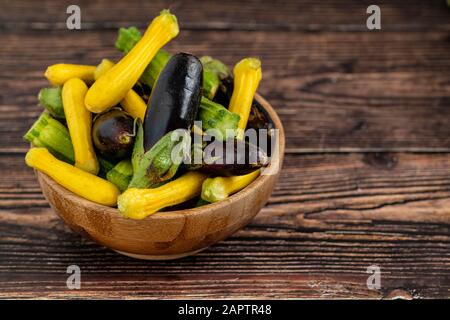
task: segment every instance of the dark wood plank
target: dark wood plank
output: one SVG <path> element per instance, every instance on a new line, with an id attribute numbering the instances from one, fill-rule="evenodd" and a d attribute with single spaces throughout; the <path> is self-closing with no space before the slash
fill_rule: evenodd
<path id="1" fill-rule="evenodd" d="M 450 154 L 379 154 L 287 155 L 280 181 L 268 204 L 250 224 L 232 237 L 193 257 L 173 262 L 144 262 L 120 256 L 72 233 L 46 205 L 30 169 L 25 168 L 19 153 L 0 157 L 0 169 L 3 174 L 0 195 L 0 296 L 7 297 L 171 297 L 259 297 L 264 298 L 285 297 L 360 297 L 379 298 L 397 294 L 407 297 L 446 297 L 450 288 L 450 253 L 448 249 L 450 244 L 450 177 L 449 172 Z M 66 269 L 69 264 L 77 264 L 83 269 L 83 290 L 74 292 L 65 288 Z M 383 289 L 377 291 L 368 290 L 365 284 L 367 267 L 374 263 L 382 268 Z M 393 290 L 404 289 L 399 293 Z"/>
<path id="2" fill-rule="evenodd" d="M 419 281 L 424 286 L 412 291 L 394 286 L 389 290 L 384 291 L 368 290 L 365 285 L 366 275 L 357 279 L 333 275 L 325 276 L 294 275 L 272 276 L 250 275 L 201 276 L 189 275 L 181 275 L 173 279 L 165 275 L 154 276 L 150 275 L 130 278 L 115 275 L 111 277 L 104 275 L 97 277 L 82 275 L 82 281 L 81 290 L 69 290 L 65 287 L 66 275 L 63 271 L 57 278 L 51 278 L 47 276 L 38 276 L 32 280 L 17 278 L 2 283 L 3 289 L 0 293 L 0 297 L 13 298 L 94 299 L 231 299 L 295 299 L 301 297 L 306 297 L 310 299 L 330 299 L 334 298 L 355 299 L 388 299 L 399 298 L 406 299 L 434 297 L 446 297 L 447 285 L 433 288 L 424 284 L 431 279 L 439 285 L 439 281 L 426 277 Z M 383 278 L 383 284 L 391 284 L 390 276 Z M 402 283 L 408 284 L 409 278 L 405 276 Z"/>
<path id="3" fill-rule="evenodd" d="M 131 24 L 143 27 L 164 8 L 169 8 L 177 15 L 182 29 L 250 30 L 281 30 L 304 31 L 366 31 L 367 7 L 374 2 L 367 0 L 296 1 L 298 0 L 264 1 L 252 0 L 243 2 L 238 0 L 224 1 L 148 1 L 136 0 L 120 1 L 100 0 L 94 1 L 82 0 L 76 2 L 82 10 L 82 29 L 109 29 Z M 382 27 L 384 31 L 443 30 L 450 30 L 449 13 L 445 1 L 437 0 L 419 1 L 421 0 L 409 1 L 407 7 L 402 0 L 381 0 L 376 3 L 381 7 L 382 17 Z M 74 2 L 67 0 L 46 0 L 37 2 L 32 0 L 15 0 L 5 2 L 0 13 L 0 28 L 13 30 L 22 29 L 66 29 L 66 7 Z"/>
<path id="4" fill-rule="evenodd" d="M 67 31 L 65 25 L 67 1 L 42 0 L 3 1 L 0 16 L 0 89 L 0 298 L 394 298 L 448 298 L 450 290 L 450 153 L 427 154 L 422 152 L 450 151 L 450 32 L 450 13 L 444 1 L 380 1 L 383 31 L 365 32 L 366 7 L 373 2 L 364 0 L 300 1 L 225 1 L 141 1 L 81 0 L 83 31 Z M 183 32 L 167 49 L 213 55 L 232 65 L 245 55 L 259 56 L 263 62 L 264 77 L 260 91 L 276 108 L 286 128 L 288 153 L 280 180 L 268 204 L 248 226 L 230 238 L 193 257 L 171 262 L 148 262 L 129 259 L 81 238 L 67 229 L 48 206 L 30 169 L 26 168 L 23 157 L 28 145 L 20 138 L 42 109 L 36 105 L 36 93 L 47 83 L 42 75 L 47 65 L 59 62 L 94 64 L 106 57 L 118 59 L 113 47 L 117 27 L 128 25 L 144 27 L 157 12 L 168 6 L 177 14 Z M 82 268 L 82 290 L 72 292 L 66 288 L 66 267 L 75 263 Z M 368 290 L 366 267 L 379 264 L 382 272 L 382 290 Z M 364 153 L 364 151 L 407 151 L 411 153 Z"/>
<path id="5" fill-rule="evenodd" d="M 450 150 L 450 55 L 449 32 L 371 33 L 330 33 L 310 34 L 286 32 L 187 31 L 181 33 L 178 39 L 167 47 L 172 51 L 189 51 L 199 55 L 208 54 L 215 56 L 232 65 L 244 56 L 253 55 L 262 58 L 264 77 L 259 90 L 276 108 L 285 126 L 288 151 L 297 152 L 313 151 L 404 150 L 429 149 Z M 20 138 L 42 110 L 36 104 L 36 95 L 40 88 L 47 85 L 43 73 L 47 65 L 60 62 L 95 64 L 105 57 L 116 59 L 120 56 L 113 48 L 116 31 L 104 32 L 90 31 L 86 32 L 62 32 L 2 33 L 3 45 L 0 49 L 0 85 L 3 89 L 0 95 L 0 136 L 0 151 L 24 150 L 26 143 Z M 229 38 L 235 39 L 232 43 L 227 42 Z"/>

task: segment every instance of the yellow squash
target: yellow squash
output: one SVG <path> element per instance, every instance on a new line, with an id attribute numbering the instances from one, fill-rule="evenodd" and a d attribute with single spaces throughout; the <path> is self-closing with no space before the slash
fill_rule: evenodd
<path id="1" fill-rule="evenodd" d="M 98 65 L 97 66 L 94 73 L 94 79 L 97 80 L 114 66 L 114 64 L 111 60 L 107 59 L 102 59 L 101 63 Z"/>
<path id="2" fill-rule="evenodd" d="M 222 177 L 209 178 L 204 181 L 202 188 L 201 198 L 209 202 L 215 202 L 220 201 L 226 199 L 230 195 L 239 191 L 243 189 L 259 176 L 261 170 L 257 170 L 248 174 L 240 176 Z"/>
<path id="3" fill-rule="evenodd" d="M 154 19 L 147 29 L 144 35 L 128 54 L 121 59 L 116 65 L 94 82 L 87 94 L 85 100 L 86 107 L 92 112 L 97 113 L 104 111 L 120 102 L 124 98 L 126 94 L 136 83 L 149 63 L 158 51 L 160 49 L 173 38 L 178 35 L 179 30 L 176 17 L 167 10 L 163 10 L 159 16 Z"/>
<path id="4" fill-rule="evenodd" d="M 44 75 L 53 85 L 62 85 L 68 80 L 72 78 L 78 78 L 90 83 L 94 82 L 94 78 L 95 66 L 84 65 L 68 64 L 56 64 L 48 67 Z"/>
<path id="5" fill-rule="evenodd" d="M 120 103 L 125 111 L 135 118 L 140 118 L 143 122 L 147 106 L 143 99 L 132 89 L 130 89 Z M 107 59 L 103 59 L 101 63 L 97 67 L 95 73 L 95 79 L 97 79 L 104 74 L 115 65 L 113 62 Z"/>
<path id="6" fill-rule="evenodd" d="M 236 137 L 242 139 L 248 120 L 253 100 L 255 94 L 262 76 L 260 60 L 255 58 L 245 58 L 235 65 L 233 70 L 234 76 L 234 88 L 230 102 L 229 111 L 237 114 L 241 117 L 238 126 L 239 133 Z"/>
<path id="7" fill-rule="evenodd" d="M 109 206 L 115 206 L 117 202 L 117 198 L 120 192 L 116 186 L 108 181 L 80 169 L 65 162 L 61 161 L 56 158 L 45 148 L 31 148 L 27 153 L 25 159 L 27 165 L 36 169 L 46 174 L 62 186 L 76 194 L 84 198 L 99 204 Z"/>
<path id="8" fill-rule="evenodd" d="M 99 166 L 93 146 L 91 133 L 92 127 L 92 115 L 86 108 L 84 104 L 84 99 L 88 89 L 85 83 L 76 77 L 67 81 L 64 85 L 62 91 L 62 98 L 65 116 L 74 150 L 75 158 L 75 166 L 85 171 L 93 174 L 97 174 L 99 170 Z"/>
<path id="9" fill-rule="evenodd" d="M 165 207 L 172 206 L 189 200 L 199 195 L 201 191 L 203 181 L 207 178 L 207 175 L 197 172 L 192 171 L 185 174 L 173 181 L 167 183 L 157 188 L 151 189 L 145 189 L 131 188 L 126 190 L 118 199 L 118 207 L 120 212 L 126 217 L 134 219 L 142 219 L 152 214 Z"/>
<path id="10" fill-rule="evenodd" d="M 143 99 L 133 90 L 132 89 L 127 92 L 127 93 L 124 98 L 120 102 L 123 109 L 127 112 L 134 118 L 138 118 L 142 120 L 143 121 L 144 119 L 147 106 Z"/>

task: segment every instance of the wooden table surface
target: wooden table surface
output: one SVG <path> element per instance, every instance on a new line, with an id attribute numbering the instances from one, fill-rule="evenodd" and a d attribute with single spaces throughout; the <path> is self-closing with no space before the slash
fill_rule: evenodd
<path id="1" fill-rule="evenodd" d="M 366 7 L 374 1 L 299 1 L 136 1 L 63 1 L 1 0 L 0 17 L 0 298 L 377 298 L 450 298 L 450 10 L 444 0 L 426 1 L 375 1 L 381 7 L 382 31 L 369 31 L 366 27 Z M 169 6 L 178 17 L 182 33 L 167 47 L 172 52 L 187 51 L 200 55 L 209 54 L 231 65 L 244 56 L 259 56 L 263 63 L 263 79 L 259 90 L 275 107 L 286 129 L 287 151 L 280 180 L 267 205 L 247 227 L 228 239 L 195 256 L 176 261 L 156 262 L 133 260 L 99 246 L 71 232 L 49 207 L 41 193 L 36 178 L 23 160 L 28 145 L 20 138 L 43 109 L 37 105 L 37 91 L 48 84 L 42 74 L 48 65 L 61 62 L 95 64 L 105 57 L 118 58 L 114 43 L 118 27 L 133 25 L 143 28 L 162 9 Z M 66 7 L 74 2 L 81 6 L 82 31 L 66 30 Z M 72 264 L 81 266 L 81 290 L 68 290 L 66 268 Z M 381 289 L 368 290 L 366 269 L 373 264 L 381 267 Z"/>

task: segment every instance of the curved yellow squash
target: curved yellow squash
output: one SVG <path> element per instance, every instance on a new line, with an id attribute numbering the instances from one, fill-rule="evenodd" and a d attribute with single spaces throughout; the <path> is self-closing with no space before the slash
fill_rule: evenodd
<path id="1" fill-rule="evenodd" d="M 134 118 L 140 118 L 143 122 L 147 106 L 143 99 L 132 89 L 130 89 L 120 103 L 124 110 L 130 114 Z M 101 63 L 97 67 L 95 73 L 95 79 L 99 78 L 114 66 L 113 62 L 107 59 L 103 59 Z"/>
<path id="2" fill-rule="evenodd" d="M 56 181 L 57 183 L 76 194 L 86 199 L 105 206 L 115 206 L 117 202 L 117 198 L 120 192 L 116 186 L 108 181 L 77 168 L 56 158 L 45 148 L 32 148 L 27 153 L 25 159 L 27 165 L 36 169 L 46 174 Z"/>
<path id="3" fill-rule="evenodd" d="M 135 91 L 131 89 L 127 93 L 120 103 L 124 110 L 130 114 L 133 118 L 138 118 L 142 120 L 143 121 L 144 119 L 147 107 L 146 103 L 144 101 Z"/>
<path id="4" fill-rule="evenodd" d="M 93 146 L 91 133 L 92 129 L 92 115 L 86 108 L 84 104 L 84 99 L 88 89 L 86 85 L 81 79 L 74 78 L 67 81 L 64 85 L 62 91 L 62 98 L 65 115 L 70 135 L 74 149 L 75 159 L 75 166 L 92 174 L 97 174 L 99 170 L 99 166 Z"/>
<path id="5" fill-rule="evenodd" d="M 126 94 L 136 83 L 157 52 L 168 42 L 173 38 L 178 35 L 179 30 L 176 17 L 166 10 L 163 10 L 159 16 L 154 19 L 139 42 L 133 48 L 130 52 L 119 61 L 116 65 L 94 82 L 87 94 L 85 100 L 86 107 L 91 111 L 95 113 L 100 113 L 117 104 L 124 98 Z"/>
<path id="6" fill-rule="evenodd" d="M 165 207 L 172 206 L 189 200 L 200 194 L 203 182 L 208 176 L 198 172 L 192 171 L 185 174 L 173 181 L 167 183 L 157 188 L 149 189 L 144 189 L 132 188 L 128 189 L 118 197 L 118 207 L 120 212 L 126 217 L 134 219 L 142 219 L 152 214 Z"/>
<path id="7" fill-rule="evenodd" d="M 252 58 L 245 58 L 235 65 L 233 70 L 234 76 L 234 88 L 230 102 L 229 111 L 236 113 L 241 117 L 238 125 L 239 132 L 237 137 L 242 139 L 247 124 L 253 100 L 255 94 L 262 76 L 260 59 Z"/>
<path id="8" fill-rule="evenodd" d="M 239 176 L 221 177 L 208 178 L 203 183 L 201 196 L 203 200 L 210 202 L 215 202 L 220 201 L 226 199 L 230 195 L 239 191 L 243 189 L 258 177 L 260 173 L 259 169 L 248 174 Z"/>
<path id="9" fill-rule="evenodd" d="M 53 85 L 62 85 L 68 80 L 72 78 L 78 78 L 90 83 L 94 82 L 94 78 L 95 66 L 84 65 L 70 64 L 57 64 L 50 66 L 46 69 L 45 76 Z"/>

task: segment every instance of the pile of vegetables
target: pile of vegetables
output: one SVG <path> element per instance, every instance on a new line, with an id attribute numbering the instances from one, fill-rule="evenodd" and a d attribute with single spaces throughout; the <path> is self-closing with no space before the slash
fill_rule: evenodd
<path id="1" fill-rule="evenodd" d="M 47 68 L 45 76 L 53 86 L 40 90 L 38 100 L 45 110 L 23 137 L 33 145 L 26 155 L 26 164 L 43 172 L 64 187 L 78 195 L 96 203 L 108 206 L 117 206 L 123 216 L 139 220 L 160 210 L 185 203 L 185 207 L 199 206 L 222 200 L 244 188 L 258 177 L 261 168 L 268 165 L 268 152 L 244 140 L 245 128 L 261 128 L 270 126 L 270 120 L 254 99 L 261 77 L 261 62 L 255 58 L 245 58 L 236 64 L 232 72 L 220 61 L 208 56 L 199 58 L 189 53 L 172 54 L 161 48 L 178 35 L 179 29 L 176 17 L 165 9 L 151 22 L 143 36 L 136 27 L 121 28 L 115 45 L 125 55 L 115 63 L 105 58 L 96 66 L 65 64 L 56 64 Z M 215 147 L 224 145 L 233 142 L 232 154 L 234 161 L 228 164 L 224 160 L 228 155 L 211 152 Z M 201 162 L 195 164 L 173 160 L 173 154 L 186 158 L 186 149 L 190 157 L 201 156 Z M 200 139 L 200 144 L 196 138 L 208 136 L 208 130 L 214 130 L 214 139 Z M 201 128 L 193 124 L 196 120 L 201 121 Z"/>

